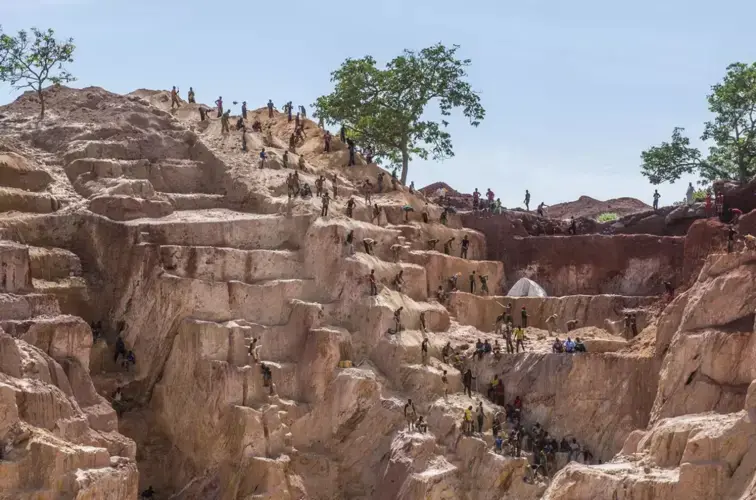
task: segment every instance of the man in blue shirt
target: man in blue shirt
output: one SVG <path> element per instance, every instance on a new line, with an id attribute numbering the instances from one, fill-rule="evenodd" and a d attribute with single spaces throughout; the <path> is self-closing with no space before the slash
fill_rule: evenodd
<path id="1" fill-rule="evenodd" d="M 565 351 L 568 353 L 573 353 L 575 350 L 575 342 L 568 337 L 567 341 L 565 343 Z"/>

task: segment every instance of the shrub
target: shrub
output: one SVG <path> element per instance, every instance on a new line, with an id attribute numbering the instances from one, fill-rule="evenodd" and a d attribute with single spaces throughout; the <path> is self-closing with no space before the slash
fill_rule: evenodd
<path id="1" fill-rule="evenodd" d="M 601 223 L 615 221 L 619 218 L 617 214 L 615 213 L 602 213 L 597 217 L 597 221 Z"/>
<path id="2" fill-rule="evenodd" d="M 706 190 L 701 189 L 694 192 L 693 197 L 694 202 L 704 202 L 706 198 L 707 193 Z"/>

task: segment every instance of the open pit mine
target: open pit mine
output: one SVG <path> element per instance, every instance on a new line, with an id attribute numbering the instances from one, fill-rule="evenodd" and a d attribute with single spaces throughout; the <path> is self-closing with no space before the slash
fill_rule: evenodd
<path id="1" fill-rule="evenodd" d="M 283 113 L 250 110 L 244 128 L 225 133 L 214 111 L 201 121 L 199 105 L 184 102 L 172 111 L 169 92 L 141 90 L 118 96 L 99 88 L 47 88 L 48 115 L 39 122 L 37 97 L 28 93 L 0 110 L 0 500 L 137 500 L 144 493 L 156 499 L 565 500 L 756 499 L 756 349 L 756 251 L 726 251 L 726 225 L 696 209 L 648 211 L 627 216 L 613 230 L 582 220 L 577 236 L 551 230 L 565 222 L 517 210 L 482 215 L 460 210 L 445 215 L 434 197 L 376 178 L 383 169 L 357 155 L 357 166 L 347 167 L 348 148 L 335 136 L 327 154 L 318 124 L 304 120 L 304 138 L 289 144 L 294 127 Z M 748 211 L 756 207 L 752 184 L 725 193 Z M 738 223 L 740 234 L 756 233 L 756 211 Z M 371 204 L 366 204 L 365 179 L 372 180 Z M 330 193 L 325 217 L 320 191 Z M 314 195 L 302 196 L 306 183 Z"/>

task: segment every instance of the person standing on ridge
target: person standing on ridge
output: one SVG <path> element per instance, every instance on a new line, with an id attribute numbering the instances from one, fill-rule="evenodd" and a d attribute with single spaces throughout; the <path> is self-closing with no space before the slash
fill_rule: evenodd
<path id="1" fill-rule="evenodd" d="M 471 294 L 475 294 L 476 282 L 476 278 L 477 278 L 475 269 L 473 270 L 469 276 L 470 292 Z"/>
<path id="2" fill-rule="evenodd" d="M 321 199 L 322 204 L 321 207 L 321 216 L 326 217 L 328 214 L 328 210 L 330 199 L 329 194 L 326 190 L 323 195 Z"/>
<path id="3" fill-rule="evenodd" d="M 223 114 L 223 103 L 222 96 L 220 96 L 215 102 L 217 109 L 217 118 L 221 118 Z"/>
<path id="4" fill-rule="evenodd" d="M 487 280 L 488 282 L 488 275 L 479 275 L 478 277 L 480 281 L 481 285 L 481 294 L 485 295 L 489 295 L 489 290 Z"/>
<path id="5" fill-rule="evenodd" d="M 325 179 L 323 175 L 321 175 L 315 180 L 316 194 L 317 197 L 321 197 L 324 191 L 324 187 Z"/>
<path id="6" fill-rule="evenodd" d="M 537 215 L 540 217 L 544 217 L 544 210 L 545 204 L 546 203 L 542 202 L 538 205 L 537 210 Z"/>
<path id="7" fill-rule="evenodd" d="M 568 230 L 568 234 L 575 235 L 577 234 L 577 229 L 576 222 L 574 216 L 571 219 L 570 224 Z"/>
<path id="8" fill-rule="evenodd" d="M 408 424 L 408 430 L 412 433 L 416 418 L 416 410 L 414 405 L 411 399 L 408 400 L 404 407 L 404 415 L 406 420 Z"/>
<path id="9" fill-rule="evenodd" d="M 473 212 L 477 213 L 479 209 L 480 199 L 480 193 L 476 187 L 472 195 L 473 199 Z"/>
<path id="10" fill-rule="evenodd" d="M 241 111 L 242 117 L 245 121 L 247 118 L 247 105 L 246 101 L 243 101 L 241 108 Z"/>
<path id="11" fill-rule="evenodd" d="M 466 233 L 461 243 L 461 258 L 465 259 L 467 258 L 470 242 L 469 238 L 467 234 Z"/>
<path id="12" fill-rule="evenodd" d="M 705 201 L 705 213 L 707 217 L 710 217 L 711 215 L 712 201 L 712 197 L 710 189 L 706 194 Z"/>
<path id="13" fill-rule="evenodd" d="M 346 143 L 346 129 L 344 125 L 342 123 L 340 130 L 340 138 L 342 143 Z"/>
<path id="14" fill-rule="evenodd" d="M 188 92 L 188 101 L 190 104 L 194 104 L 196 103 L 195 98 L 195 92 L 194 92 L 192 87 L 191 86 Z"/>
<path id="15" fill-rule="evenodd" d="M 376 280 L 375 271 L 376 270 L 372 269 L 368 278 L 370 289 L 370 293 L 369 291 L 370 296 L 376 296 L 378 293 Z"/>
<path id="16" fill-rule="evenodd" d="M 325 131 L 324 136 L 324 152 L 326 153 L 330 153 L 331 149 L 331 141 L 332 137 L 329 131 Z"/>
<path id="17" fill-rule="evenodd" d="M 346 214 L 348 218 L 353 218 L 353 210 L 356 203 L 353 197 L 350 197 L 346 205 Z"/>
<path id="18" fill-rule="evenodd" d="M 525 338 L 524 329 L 521 327 L 516 327 L 514 331 L 515 345 L 515 349 L 516 353 L 520 353 L 520 347 L 522 347 L 523 352 L 525 352 L 524 339 Z"/>
<path id="19" fill-rule="evenodd" d="M 349 161 L 348 166 L 353 166 L 356 164 L 355 161 L 355 142 L 351 138 L 347 138 L 347 142 L 349 155 Z"/>
<path id="20" fill-rule="evenodd" d="M 485 414 L 482 401 L 480 401 L 479 406 L 477 410 L 478 433 L 482 434 L 483 430 L 484 422 L 485 418 Z"/>
<path id="21" fill-rule="evenodd" d="M 171 92 L 171 109 L 174 109 L 174 105 L 178 108 L 180 108 L 180 104 L 178 96 L 178 91 L 177 89 L 174 85 Z"/>
<path id="22" fill-rule="evenodd" d="M 272 100 L 269 99 L 267 105 L 269 117 L 270 118 L 272 119 L 273 117 L 274 104 L 273 104 Z"/>
<path id="23" fill-rule="evenodd" d="M 686 192 L 686 201 L 687 205 L 692 205 L 694 200 L 694 196 L 695 190 L 692 184 L 692 182 L 690 182 Z"/>
<path id="24" fill-rule="evenodd" d="M 462 378 L 463 386 L 463 393 L 467 395 L 472 398 L 471 392 L 472 382 L 477 377 L 474 377 L 470 368 L 468 368 L 464 373 Z"/>
<path id="25" fill-rule="evenodd" d="M 489 211 L 492 211 L 493 203 L 494 205 L 495 196 L 494 192 L 489 188 L 488 187 L 486 195 L 487 199 L 487 207 Z"/>
<path id="26" fill-rule="evenodd" d="M 299 111 L 302 118 L 303 119 L 307 118 L 306 117 L 306 110 L 304 106 L 302 105 L 300 105 L 299 108 L 300 111 Z"/>
<path id="27" fill-rule="evenodd" d="M 287 114 L 287 119 L 289 123 L 292 121 L 292 110 L 293 106 L 291 101 L 290 101 L 285 104 L 283 109 Z"/>
<path id="28" fill-rule="evenodd" d="M 526 189 L 524 203 L 526 207 L 526 211 L 529 211 L 530 195 L 529 190 Z"/>
<path id="29" fill-rule="evenodd" d="M 228 110 L 224 113 L 223 113 L 221 117 L 222 133 L 230 133 L 229 125 L 230 115 L 230 110 Z"/>
<path id="30" fill-rule="evenodd" d="M 334 173 L 332 178 L 332 182 L 333 198 L 335 201 L 337 198 L 337 194 L 338 184 L 339 180 L 337 174 Z"/>
<path id="31" fill-rule="evenodd" d="M 661 195 L 659 194 L 657 189 L 655 189 L 655 191 L 653 195 L 653 209 L 658 211 L 659 199 Z"/>
<path id="32" fill-rule="evenodd" d="M 455 237 L 450 237 L 444 244 L 444 254 L 449 255 L 451 254 L 453 242 L 455 241 Z"/>

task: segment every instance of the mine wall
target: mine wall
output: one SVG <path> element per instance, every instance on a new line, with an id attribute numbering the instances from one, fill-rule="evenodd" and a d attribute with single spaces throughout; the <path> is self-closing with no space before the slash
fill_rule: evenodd
<path id="1" fill-rule="evenodd" d="M 511 286 L 524 276 L 535 281 L 551 296 L 615 294 L 629 296 L 647 296 L 663 294 L 663 281 L 670 281 L 675 285 L 682 281 L 685 237 L 663 237 L 651 235 L 581 235 L 569 237 L 559 236 L 524 236 L 517 234 L 508 218 L 497 216 L 482 218 L 465 216 L 464 224 L 483 233 L 488 245 L 488 260 L 497 260 L 504 263 L 507 286 Z"/>

